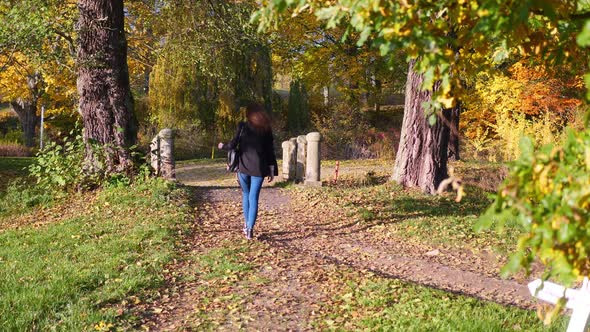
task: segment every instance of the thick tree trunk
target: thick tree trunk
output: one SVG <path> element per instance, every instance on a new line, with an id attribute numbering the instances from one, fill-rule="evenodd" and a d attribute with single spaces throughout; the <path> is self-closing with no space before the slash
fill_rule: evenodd
<path id="1" fill-rule="evenodd" d="M 127 44 L 125 38 L 123 0 L 78 0 L 79 16 L 78 80 L 79 105 L 84 124 L 84 138 L 87 145 L 87 159 L 91 171 L 95 170 L 97 158 L 94 154 L 90 144 L 95 142 L 105 149 L 107 161 L 107 171 L 123 172 L 131 169 L 132 164 L 129 148 L 136 142 L 137 132 L 137 123 L 133 108 L 133 101 L 130 89 L 127 59 Z"/>
<path id="2" fill-rule="evenodd" d="M 399 147 L 397 154 L 392 179 L 406 187 L 420 187 L 424 192 L 432 194 L 436 192 L 441 181 L 448 177 L 447 170 L 447 153 L 449 138 L 449 128 L 445 123 L 450 117 L 450 110 L 443 110 L 440 114 L 447 119 L 438 118 L 435 124 L 430 126 L 423 110 L 422 103 L 428 101 L 432 98 L 433 91 L 421 91 L 423 76 L 413 71 L 414 61 L 410 61 L 406 86 L 405 108 Z"/>
<path id="3" fill-rule="evenodd" d="M 39 117 L 37 115 L 37 111 L 38 101 L 41 95 L 42 77 L 40 73 L 36 72 L 27 76 L 27 85 L 29 93 L 28 98 L 19 98 L 16 100 L 10 102 L 11 107 L 18 117 L 24 134 L 24 145 L 31 148 L 34 144 L 34 140 L 36 127 L 39 121 Z"/>
<path id="4" fill-rule="evenodd" d="M 36 113 L 37 111 L 37 105 L 36 101 L 32 101 L 20 99 L 16 101 L 10 102 L 11 107 L 18 117 L 24 134 L 24 142 L 25 146 L 29 147 L 33 147 L 36 127 L 39 121 L 39 118 Z"/>
<path id="5" fill-rule="evenodd" d="M 450 127 L 448 153 L 448 161 L 456 161 L 460 160 L 459 146 L 460 142 L 459 133 L 459 123 L 461 108 L 461 103 L 457 103 L 457 104 L 450 112 L 450 116 L 449 125 Z"/>

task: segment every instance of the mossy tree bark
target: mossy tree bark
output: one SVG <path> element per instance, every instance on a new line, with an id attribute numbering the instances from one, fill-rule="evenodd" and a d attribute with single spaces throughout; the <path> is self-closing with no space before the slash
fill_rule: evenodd
<path id="1" fill-rule="evenodd" d="M 126 172 L 132 170 L 132 162 L 129 148 L 135 144 L 137 135 L 137 123 L 133 108 L 133 98 L 130 90 L 127 60 L 127 46 L 124 28 L 124 9 L 122 0 L 79 0 L 78 5 L 80 15 L 79 20 L 79 42 L 77 55 L 78 67 L 78 80 L 79 106 L 84 125 L 84 139 L 87 144 L 87 160 L 92 171 L 99 156 L 95 156 L 90 144 L 94 142 L 105 149 L 107 166 L 107 171 L 114 172 Z"/>
<path id="2" fill-rule="evenodd" d="M 435 125 L 430 125 L 422 107 L 423 103 L 431 100 L 434 91 L 423 91 L 421 87 L 423 82 L 423 76 L 413 71 L 414 61 L 411 61 L 409 65 L 406 88 L 405 108 L 399 147 L 396 158 L 392 179 L 406 187 L 420 187 L 425 193 L 435 194 L 441 181 L 448 177 L 447 168 L 447 155 L 449 140 L 449 127 L 445 124 L 450 118 L 450 110 L 443 110 L 439 113 Z M 434 84 L 436 89 L 439 84 Z"/>

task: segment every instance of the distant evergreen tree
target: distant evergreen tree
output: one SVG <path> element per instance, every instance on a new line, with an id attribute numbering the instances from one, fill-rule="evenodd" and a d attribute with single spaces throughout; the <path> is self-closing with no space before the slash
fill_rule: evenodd
<path id="1" fill-rule="evenodd" d="M 287 122 L 287 128 L 290 132 L 299 133 L 308 127 L 309 121 L 309 105 L 307 92 L 303 83 L 299 80 L 295 80 L 291 83 L 288 103 Z"/>
<path id="2" fill-rule="evenodd" d="M 308 128 L 310 123 L 310 111 L 309 98 L 305 85 L 302 83 L 300 83 L 300 87 L 301 107 L 300 113 L 301 125 L 302 123 L 301 129 L 303 130 Z"/>
<path id="3" fill-rule="evenodd" d="M 292 81 L 290 85 L 289 97 L 288 101 L 287 120 L 287 126 L 289 131 L 293 132 L 297 130 L 299 126 L 298 119 L 298 112 L 299 112 L 301 97 L 300 99 L 299 81 Z"/>

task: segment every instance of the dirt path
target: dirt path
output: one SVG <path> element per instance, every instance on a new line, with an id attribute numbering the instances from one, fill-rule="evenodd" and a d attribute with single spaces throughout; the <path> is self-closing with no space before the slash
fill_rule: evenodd
<path id="1" fill-rule="evenodd" d="M 145 326 L 151 330 L 201 330 L 206 329 L 287 330 L 313 330 L 313 317 L 330 303 L 330 293 L 334 283 L 333 276 L 344 271 L 368 271 L 387 278 L 393 278 L 507 305 L 529 308 L 534 307 L 525 284 L 514 280 L 503 280 L 498 277 L 498 263 L 487 257 L 420 244 L 406 242 L 401 238 L 391 238 L 387 241 L 375 242 L 368 230 L 379 225 L 369 223 L 359 224 L 350 220 L 336 209 L 318 206 L 316 202 L 306 202 L 292 198 L 288 191 L 275 187 L 263 187 L 255 241 L 245 242 L 242 233 L 241 194 L 234 178 L 224 173 L 219 165 L 197 165 L 180 166 L 177 176 L 181 182 L 193 186 L 198 202 L 195 214 L 195 224 L 188 241 L 184 244 L 185 258 L 212 254 L 211 248 L 220 248 L 236 243 L 245 243 L 249 250 L 237 253 L 241 261 L 250 263 L 259 276 L 257 280 L 248 279 L 245 273 L 230 274 L 231 284 L 212 284 L 203 274 L 195 275 L 195 271 L 207 270 L 200 263 L 187 259 L 169 268 L 166 292 L 157 303 L 145 304 L 140 311 L 153 313 L 145 319 Z M 212 287 L 230 297 L 238 297 L 239 309 L 206 297 Z M 202 308 L 195 306 L 200 303 L 206 303 Z"/>
<path id="2" fill-rule="evenodd" d="M 366 269 L 386 277 L 396 278 L 414 283 L 495 302 L 506 305 L 513 305 L 524 308 L 535 307 L 525 283 L 502 279 L 498 277 L 499 263 L 470 253 L 407 242 L 402 238 L 391 237 L 386 241 L 376 242 L 366 230 L 377 225 L 358 224 L 329 209 L 323 209 L 300 203 L 283 206 L 278 213 L 283 216 L 282 225 L 269 226 L 269 232 L 260 236 L 261 240 L 270 242 L 287 250 L 296 250 L 302 254 L 311 255 L 338 264 L 349 266 L 355 269 Z"/>
<path id="3" fill-rule="evenodd" d="M 139 311 L 151 313 L 143 324 L 144 328 L 156 331 L 217 330 L 235 330 L 244 329 L 256 331 L 285 330 L 314 330 L 310 323 L 323 304 L 331 301 L 330 284 L 322 277 L 338 270 L 337 265 L 311 255 L 302 255 L 298 252 L 267 244 L 263 241 L 246 241 L 241 231 L 241 206 L 237 203 L 241 193 L 234 187 L 201 187 L 194 189 L 201 206 L 196 213 L 195 225 L 192 234 L 184 247 L 183 257 L 194 257 L 207 254 L 222 247 L 238 244 L 247 246 L 248 250 L 240 255 L 240 260 L 252 265 L 256 271 L 256 282 L 243 276 L 228 274 L 228 284 L 216 285 L 206 278 L 186 278 L 204 267 L 189 259 L 169 267 L 165 290 L 170 294 L 165 294 L 156 302 L 138 307 Z M 262 200 L 272 204 L 261 204 L 260 220 L 269 220 L 278 214 L 277 206 L 289 205 L 289 198 L 276 188 L 265 188 Z M 240 308 L 231 308 L 225 310 L 223 301 L 198 307 L 199 303 L 208 302 L 208 292 L 214 288 L 216 293 L 239 298 Z M 268 224 L 260 229 L 261 233 L 276 232 L 277 228 L 270 228 Z"/>

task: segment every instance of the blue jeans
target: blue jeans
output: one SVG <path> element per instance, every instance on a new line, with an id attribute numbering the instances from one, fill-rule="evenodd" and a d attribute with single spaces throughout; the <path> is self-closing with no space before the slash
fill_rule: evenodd
<path id="1" fill-rule="evenodd" d="M 245 224 L 247 229 L 253 229 L 257 218 L 259 196 L 262 185 L 264 178 L 262 177 L 251 176 L 243 173 L 238 173 L 238 177 L 242 190 L 243 198 L 243 211 L 245 220 Z"/>

